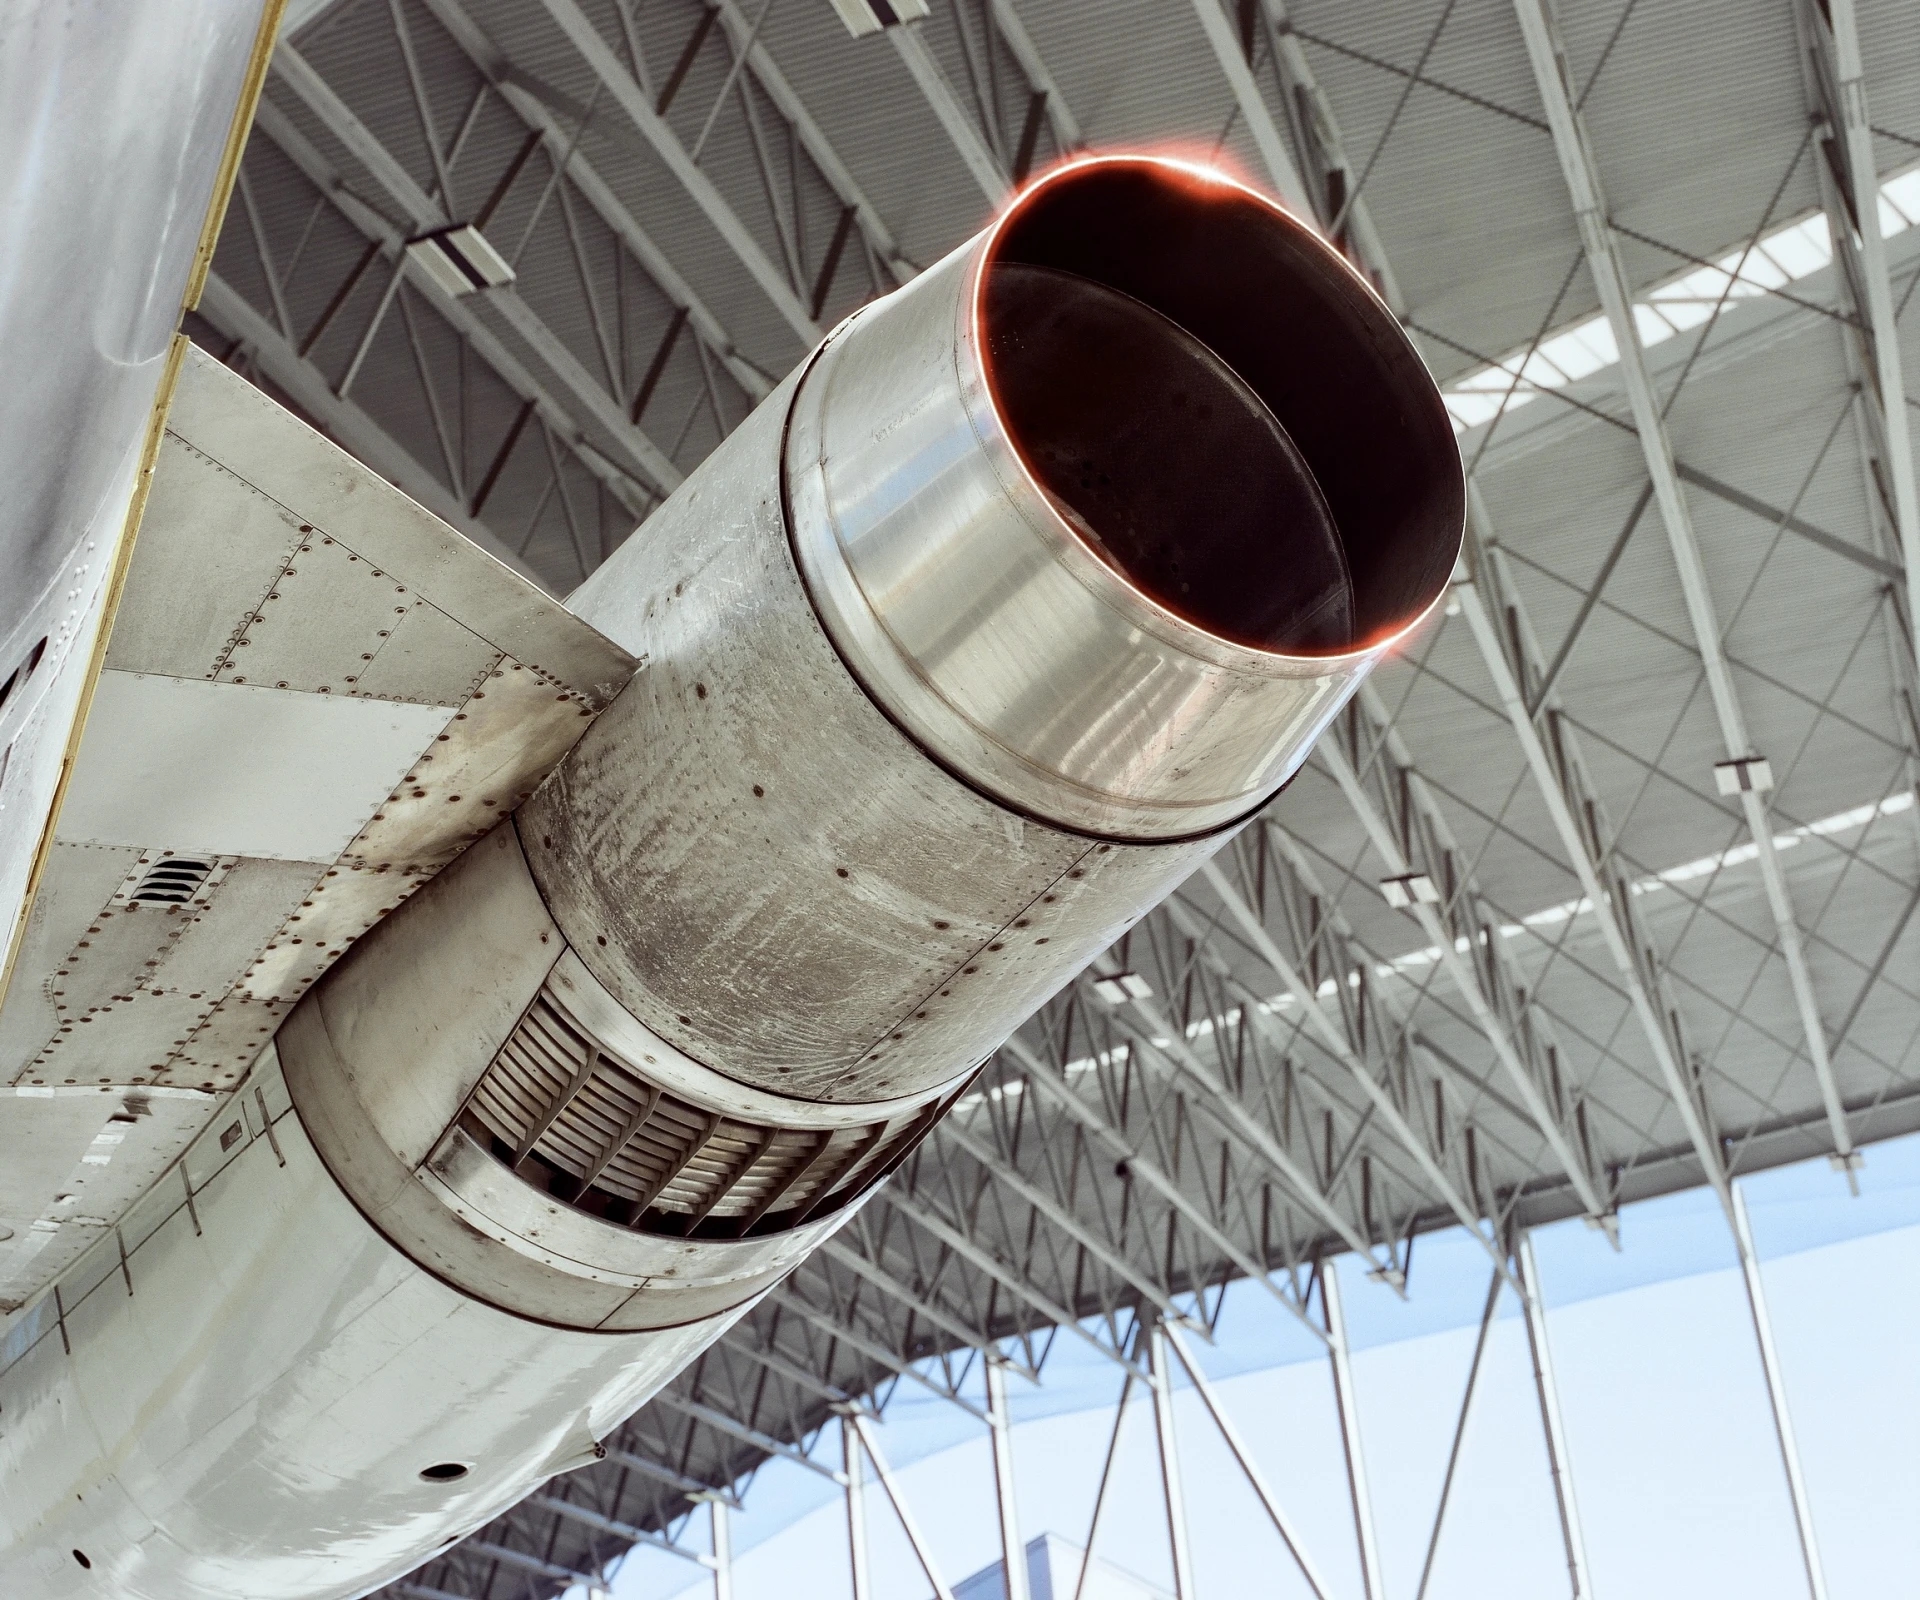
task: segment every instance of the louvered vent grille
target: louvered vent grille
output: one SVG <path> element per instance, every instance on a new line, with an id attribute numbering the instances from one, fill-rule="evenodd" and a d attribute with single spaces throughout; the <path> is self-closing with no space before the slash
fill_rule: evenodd
<path id="1" fill-rule="evenodd" d="M 124 882 L 114 898 L 116 903 L 167 906 L 186 906 L 203 900 L 224 876 L 232 859 L 205 854 L 167 852 L 151 860 L 143 857 L 137 870 Z"/>
<path id="2" fill-rule="evenodd" d="M 462 1117 L 469 1131 L 521 1176 L 578 1209 L 653 1234 L 732 1238 L 781 1231 L 836 1208 L 876 1181 L 910 1150 L 943 1107 L 942 1103 L 887 1121 L 826 1131 L 770 1126 L 707 1112 L 652 1083 L 641 1068 L 608 1052 L 571 1013 L 550 986 L 541 991 L 477 1086 Z"/>

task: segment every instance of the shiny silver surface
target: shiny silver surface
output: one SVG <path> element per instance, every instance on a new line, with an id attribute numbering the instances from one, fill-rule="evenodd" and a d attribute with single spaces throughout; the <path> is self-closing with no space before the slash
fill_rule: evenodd
<path id="1" fill-rule="evenodd" d="M 795 381 L 789 378 L 568 603 L 645 666 L 516 817 L 529 865 L 556 925 L 592 976 L 648 1030 L 715 1073 L 773 1095 L 850 1107 L 929 1094 L 955 1082 L 1208 854 L 1224 835 L 1167 844 L 1109 843 L 1029 820 L 934 762 L 852 675 L 823 627 L 794 562 L 780 490 L 780 452 Z"/>
<path id="2" fill-rule="evenodd" d="M 1433 606 L 1460 546 L 1459 467 L 1437 393 L 1386 309 L 1328 248 L 1273 203 L 1219 176 L 1173 162 L 1129 157 L 1073 162 L 1036 183 L 998 223 L 907 286 L 849 318 L 815 357 L 794 404 L 784 462 L 794 545 L 811 594 L 846 661 L 891 716 L 944 765 L 1019 811 L 1080 832 L 1150 840 L 1199 834 L 1244 816 L 1280 787 L 1372 665 Z M 994 391 L 983 323 L 985 284 L 1022 216 L 1065 192 L 1144 173 L 1171 193 L 1204 192 L 1200 215 L 1220 217 L 1219 237 L 1203 221 L 1175 269 L 1223 292 L 1249 217 L 1308 264 L 1278 257 L 1265 297 L 1228 308 L 1248 325 L 1282 318 L 1290 294 L 1309 302 L 1300 313 L 1332 323 L 1334 301 L 1350 319 L 1330 355 L 1359 368 L 1394 356 L 1417 435 L 1405 453 L 1430 452 L 1432 517 L 1392 553 L 1400 573 L 1354 570 L 1366 627 L 1356 647 L 1337 654 L 1293 654 L 1234 643 L 1174 612 L 1093 551 L 1038 481 Z M 1325 405 L 1338 410 L 1333 373 L 1307 371 L 1291 379 L 1325 387 Z M 1108 268 L 1096 245 L 1073 264 L 1086 276 Z M 1340 443 L 1305 450 L 1321 475 Z M 1145 297 L 1150 290 L 1112 262 L 1114 280 Z M 1271 537 L 1282 550 L 1299 530 L 1276 524 Z"/>
<path id="3" fill-rule="evenodd" d="M 318 983 L 280 1029 L 275 1041 L 293 1103 L 326 1166 L 359 1210 L 391 1243 L 434 1275 L 482 1302 L 544 1323 L 603 1332 L 677 1326 L 730 1310 L 768 1287 L 851 1214 L 848 1208 L 784 1233 L 743 1240 L 658 1238 L 585 1215 L 514 1172 L 455 1124 L 470 1094 L 555 966 L 571 959 L 526 867 L 511 823 L 484 838 L 366 937 Z"/>
<path id="4" fill-rule="evenodd" d="M 717 1113 L 793 1129 L 822 1130 L 849 1128 L 904 1115 L 925 1105 L 938 1092 L 929 1090 L 893 1099 L 870 1100 L 848 1105 L 799 1099 L 770 1093 L 713 1070 L 655 1034 L 625 1010 L 571 948 L 556 963 L 549 981 L 564 994 L 573 1012 L 605 1045 L 637 1063 L 643 1063 L 648 1077 L 686 1101 Z"/>
<path id="5" fill-rule="evenodd" d="M 741 1241 L 681 1240 L 614 1227 L 549 1198 L 516 1176 L 459 1125 L 451 1130 L 423 1168 L 421 1181 L 457 1215 L 481 1232 L 562 1271 L 636 1291 L 651 1289 L 668 1302 L 679 1290 L 720 1290 L 741 1304 L 792 1267 L 849 1219 L 854 1206 L 790 1232 Z"/>
<path id="6" fill-rule="evenodd" d="M 478 1527 L 556 1472 L 586 1463 L 600 1440 L 734 1320 L 728 1313 L 669 1330 L 615 1335 L 559 1329 L 498 1311 L 426 1274 L 372 1228 L 335 1185 L 292 1110 L 270 1053 L 169 1183 L 154 1190 L 38 1303 L 8 1324 L 0 1370 L 8 1448 L 0 1457 L 0 1593 L 23 1600 L 260 1600 L 264 1595 L 341 1600 L 403 1573 L 456 1533 Z M 421 1472 L 444 1462 L 466 1469 L 456 1482 L 429 1482 Z"/>

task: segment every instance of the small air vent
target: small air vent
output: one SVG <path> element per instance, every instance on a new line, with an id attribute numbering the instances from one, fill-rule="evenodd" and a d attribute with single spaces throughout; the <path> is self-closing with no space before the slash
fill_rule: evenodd
<path id="1" fill-rule="evenodd" d="M 468 1132 L 518 1175 L 576 1209 L 642 1232 L 680 1237 L 733 1238 L 779 1232 L 836 1209 L 877 1182 L 908 1154 L 946 1106 L 945 1100 L 889 1120 L 827 1130 L 782 1128 L 709 1112 L 650 1082 L 642 1070 L 610 1053 L 569 1011 L 550 985 L 543 989 L 476 1087 L 461 1118 Z"/>
<path id="2" fill-rule="evenodd" d="M 36 670 L 46 650 L 48 638 L 43 636 L 31 647 L 26 656 L 0 684 L 0 710 L 11 700 L 16 689 L 23 687 Z"/>
<path id="3" fill-rule="evenodd" d="M 228 859 L 208 854 L 162 852 L 142 858 L 139 868 L 128 878 L 114 898 L 116 903 L 163 906 L 182 906 L 203 902 L 224 875 L 230 863 Z"/>

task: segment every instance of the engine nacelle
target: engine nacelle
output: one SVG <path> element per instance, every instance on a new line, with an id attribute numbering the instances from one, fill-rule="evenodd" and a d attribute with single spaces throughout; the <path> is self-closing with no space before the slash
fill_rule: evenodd
<path id="1" fill-rule="evenodd" d="M 1074 162 L 1037 181 L 989 230 L 836 330 L 569 601 L 644 665 L 532 798 L 350 951 L 290 1015 L 241 1099 L 277 1136 L 236 1163 L 220 1219 L 169 1213 L 182 1263 L 208 1258 L 225 1290 L 209 1304 L 125 1302 L 147 1355 L 114 1367 L 124 1328 L 83 1326 L 68 1367 L 116 1389 L 115 1414 L 166 1419 L 73 1449 L 72 1473 L 128 1506 L 116 1546 L 52 1507 L 0 1574 L 32 1569 L 47 1593 L 181 1596 L 352 1595 L 398 1574 L 572 1464 L 802 1259 L 909 1153 L 1007 1035 L 1274 796 L 1375 661 L 1437 601 L 1458 554 L 1463 496 L 1457 451 L 1434 385 L 1389 312 L 1327 244 L 1269 201 L 1208 171 L 1155 158 Z M 236 1365 L 219 1417 L 213 1388 L 166 1378 L 225 1353 Z M 337 1392 L 364 1380 L 378 1406 Z"/>

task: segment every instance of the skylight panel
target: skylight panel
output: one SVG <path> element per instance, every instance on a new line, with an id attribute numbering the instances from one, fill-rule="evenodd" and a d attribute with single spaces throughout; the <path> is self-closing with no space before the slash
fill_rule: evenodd
<path id="1" fill-rule="evenodd" d="M 1884 183 L 1881 191 L 1883 234 L 1897 230 L 1899 225 L 1911 226 L 1920 222 L 1920 166 Z M 1890 206 L 1900 219 L 1900 224 L 1890 226 L 1887 215 Z"/>
<path id="2" fill-rule="evenodd" d="M 1769 237 L 1762 247 L 1770 258 L 1780 266 L 1789 281 L 1804 277 L 1825 267 L 1831 261 L 1831 240 L 1826 217 L 1822 212 Z"/>
<path id="3" fill-rule="evenodd" d="M 1651 347 L 1708 322 L 1720 304 L 1756 299 L 1825 268 L 1832 260 L 1831 234 L 1825 213 L 1815 213 L 1772 232 L 1752 247 L 1733 251 L 1712 264 L 1694 268 L 1645 293 L 1632 307 L 1641 346 Z M 1483 425 L 1503 413 L 1618 363 L 1619 353 L 1605 315 L 1595 315 L 1545 338 L 1533 352 L 1515 351 L 1497 363 L 1466 374 L 1442 391 L 1457 433 Z M 1919 165 L 1883 183 L 1878 202 L 1882 234 L 1890 238 L 1920 224 L 1920 169 Z"/>

